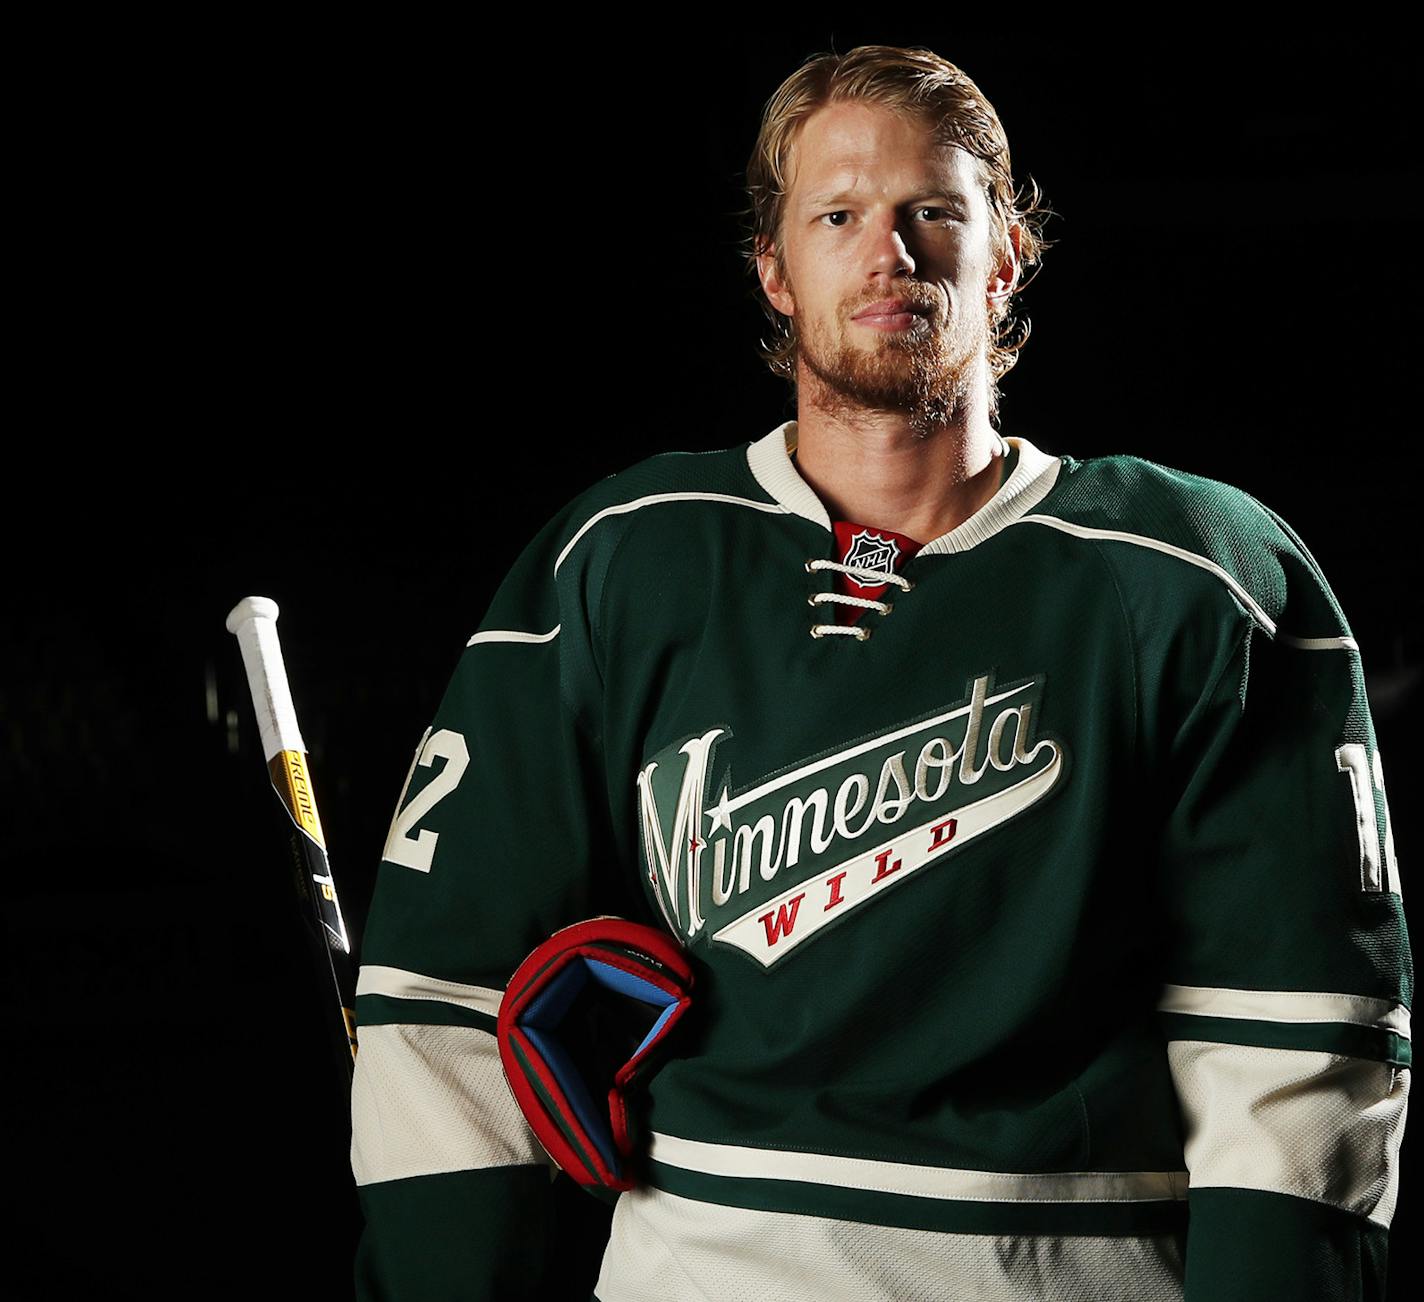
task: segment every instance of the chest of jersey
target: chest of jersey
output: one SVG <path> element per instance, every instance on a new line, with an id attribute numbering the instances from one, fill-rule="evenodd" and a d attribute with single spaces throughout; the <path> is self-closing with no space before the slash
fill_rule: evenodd
<path id="1" fill-rule="evenodd" d="M 735 958 L 764 973 L 796 965 L 815 949 L 829 959 L 840 949 L 931 916 L 951 944 L 969 939 L 1007 897 L 1046 888 L 1045 874 L 1070 846 L 1030 856 L 1018 849 L 1025 841 L 1070 839 L 1084 862 L 1052 885 L 1059 902 L 1088 886 L 1111 823 L 1100 793 L 1124 789 L 1134 726 L 1133 681 L 1123 623 L 1112 582 L 1091 552 L 1026 523 L 962 554 L 913 558 L 902 571 L 914 586 L 885 594 L 892 612 L 863 615 L 869 639 L 810 635 L 831 617 L 809 598 L 833 588 L 833 577 L 805 568 L 825 534 L 793 526 L 746 535 L 668 540 L 645 552 L 645 569 L 611 584 L 605 619 L 614 650 L 605 669 L 609 757 L 628 788 L 624 802 L 646 894 L 671 929 L 710 963 Z"/>

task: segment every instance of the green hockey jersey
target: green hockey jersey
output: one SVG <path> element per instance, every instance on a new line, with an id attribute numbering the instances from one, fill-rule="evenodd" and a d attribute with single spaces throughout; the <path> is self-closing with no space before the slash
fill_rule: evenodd
<path id="1" fill-rule="evenodd" d="M 557 928 L 603 913 L 659 924 L 680 938 L 694 962 L 695 1005 L 644 1098 L 646 1181 L 618 1198 L 596 1285 L 601 1302 L 934 1299 L 1249 1302 L 1380 1297 L 1409 1084 L 1412 973 L 1381 760 L 1367 706 L 1359 647 L 1317 563 L 1284 521 L 1241 490 L 1125 455 L 1079 460 L 1009 438 L 1013 470 L 982 510 L 914 550 L 887 520 L 839 530 L 792 460 L 797 426 L 789 421 L 758 440 L 713 453 L 664 452 L 588 488 L 542 529 L 498 589 L 414 758 L 386 844 L 361 956 L 351 1161 L 367 1222 L 356 1265 L 362 1296 L 413 1299 L 535 1296 L 552 1173 L 504 1082 L 492 1030 L 502 988 L 522 958 Z"/>

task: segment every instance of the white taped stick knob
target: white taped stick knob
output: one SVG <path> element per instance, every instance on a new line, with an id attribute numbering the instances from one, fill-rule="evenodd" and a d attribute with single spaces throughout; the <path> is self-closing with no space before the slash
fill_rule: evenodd
<path id="1" fill-rule="evenodd" d="M 269 761 L 282 750 L 306 751 L 299 730 L 276 627 L 279 610 L 276 601 L 260 596 L 249 596 L 238 603 L 227 616 L 226 627 L 238 640 L 254 705 L 265 759 Z"/>

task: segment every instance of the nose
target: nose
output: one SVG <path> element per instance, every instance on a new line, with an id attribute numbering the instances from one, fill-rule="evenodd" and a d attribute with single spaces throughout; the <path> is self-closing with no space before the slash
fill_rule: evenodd
<path id="1" fill-rule="evenodd" d="M 870 242 L 870 272 L 875 273 L 885 273 L 893 276 L 902 272 L 908 275 L 914 275 L 916 265 L 905 240 L 897 215 L 892 213 L 885 215 L 874 224 Z"/>

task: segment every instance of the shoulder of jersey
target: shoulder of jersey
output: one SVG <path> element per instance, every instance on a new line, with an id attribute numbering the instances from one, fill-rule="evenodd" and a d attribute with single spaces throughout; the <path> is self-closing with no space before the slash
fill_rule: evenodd
<path id="1" fill-rule="evenodd" d="M 619 534 L 630 517 L 647 507 L 673 501 L 695 505 L 700 498 L 712 503 L 729 499 L 765 506 L 770 500 L 749 472 L 745 443 L 734 447 L 699 452 L 667 451 L 656 453 L 598 481 L 576 495 L 559 513 L 557 529 L 564 542 L 586 539 L 594 549 L 608 544 L 608 536 Z"/>
<path id="2" fill-rule="evenodd" d="M 1113 455 L 1079 460 L 1066 456 L 1053 489 L 1025 520 L 1045 523 L 1081 537 L 1112 545 L 1110 553 L 1122 567 L 1163 567 L 1154 557 L 1169 557 L 1217 578 L 1273 637 L 1279 624 L 1291 634 L 1331 638 L 1350 636 L 1346 620 L 1319 566 L 1295 531 L 1277 514 L 1246 491 L 1217 480 L 1167 467 L 1134 455 Z"/>
<path id="3" fill-rule="evenodd" d="M 682 523 L 685 509 L 706 498 L 709 505 L 729 499 L 766 510 L 768 500 L 749 471 L 745 445 L 705 452 L 668 451 L 654 454 L 579 491 L 545 522 L 525 547 L 505 585 L 508 590 L 542 586 L 542 576 L 554 577 L 565 588 L 585 587 L 596 594 L 630 525 L 649 519 Z M 643 509 L 677 501 L 682 507 L 672 515 Z"/>
<path id="4" fill-rule="evenodd" d="M 662 451 L 579 491 L 538 527 L 498 586 L 484 619 L 469 645 L 501 638 L 506 630 L 546 632 L 574 609 L 596 610 L 611 564 L 630 523 L 643 515 L 642 507 L 681 497 L 693 499 L 719 494 L 746 496 L 756 486 L 746 467 L 745 446 L 703 453 Z"/>
<path id="5" fill-rule="evenodd" d="M 598 510 L 610 505 L 625 505 L 655 498 L 663 494 L 720 494 L 745 495 L 752 483 L 747 461 L 747 444 L 705 451 L 664 451 L 653 454 L 605 478 L 587 489 L 580 497 L 591 509 Z"/>

